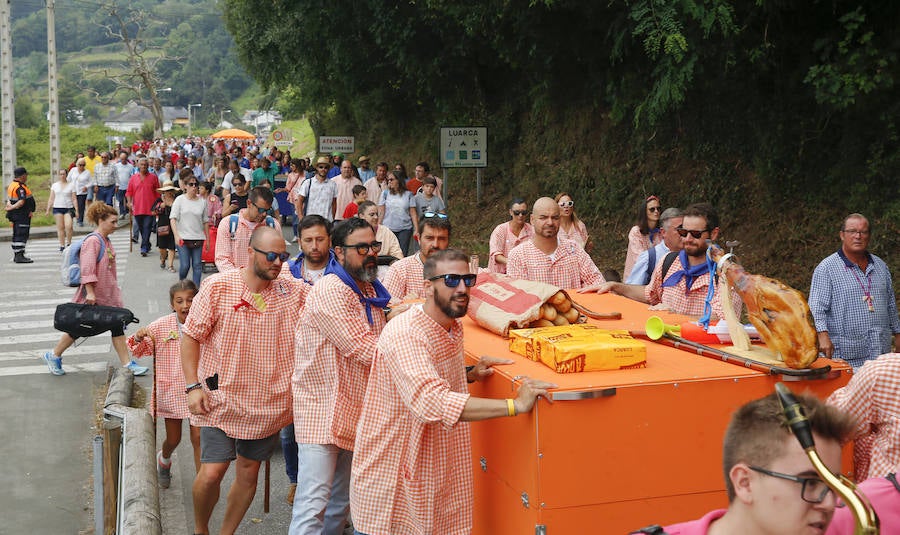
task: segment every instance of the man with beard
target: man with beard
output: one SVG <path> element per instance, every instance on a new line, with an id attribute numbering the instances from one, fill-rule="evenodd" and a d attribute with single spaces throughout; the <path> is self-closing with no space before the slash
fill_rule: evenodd
<path id="1" fill-rule="evenodd" d="M 536 200 L 532 208 L 531 222 L 534 232 L 532 239 L 521 243 L 510 251 L 506 267 L 508 275 L 514 278 L 541 282 L 565 289 L 574 289 L 605 282 L 604 278 L 582 246 L 570 240 L 558 238 L 560 219 L 560 207 L 554 199 L 547 197 Z"/>
<path id="2" fill-rule="evenodd" d="M 377 279 L 377 257 L 381 247 L 370 224 L 361 218 L 351 218 L 337 225 L 332 234 L 335 257 L 329 264 L 328 273 L 312 286 L 296 328 L 296 354 L 293 387 L 295 437 L 298 444 L 298 481 L 290 529 L 291 534 L 339 534 L 343 531 L 349 509 L 349 483 L 356 427 L 367 384 L 369 370 L 378 338 L 387 320 L 384 311 L 391 297 Z"/>
<path id="3" fill-rule="evenodd" d="M 388 164 L 384 162 L 381 162 L 376 165 L 374 176 L 366 180 L 363 185 L 366 187 L 367 193 L 367 199 L 377 205 L 382 196 L 382 192 L 388 188 L 387 179 Z"/>
<path id="4" fill-rule="evenodd" d="M 472 531 L 473 476 L 468 421 L 511 416 L 531 411 L 537 399 L 557 385 L 527 378 L 522 379 L 515 399 L 472 398 L 466 391 L 466 383 L 487 378 L 493 374 L 492 365 L 511 364 L 512 360 L 484 357 L 469 371 L 464 367 L 462 317 L 467 311 L 470 287 L 475 283 L 475 275 L 469 272 L 468 256 L 460 250 L 446 249 L 429 256 L 424 265 L 426 302 L 390 321 L 378 342 L 359 423 L 351 479 L 351 504 L 354 527 L 359 534 L 386 535 L 401 533 L 468 533 Z"/>
<path id="5" fill-rule="evenodd" d="M 657 265 L 648 285 L 632 285 L 619 282 L 609 282 L 578 290 L 582 293 L 595 290 L 599 293 L 613 292 L 637 301 L 650 304 L 654 310 L 668 310 L 675 313 L 696 317 L 703 316 L 710 283 L 709 265 L 706 255 L 708 243 L 716 240 L 719 235 L 718 216 L 712 205 L 705 203 L 691 204 L 684 212 L 682 225 L 675 229 L 682 239 L 682 250 L 677 253 L 673 252 Z M 724 317 L 719 288 L 715 287 L 710 303 L 712 319 Z M 742 301 L 736 291 L 731 290 L 732 304 L 736 314 L 740 316 Z"/>
<path id="6" fill-rule="evenodd" d="M 223 218 L 217 229 L 215 256 L 215 264 L 220 272 L 241 268 L 247 265 L 252 255 L 247 254 L 249 241 L 254 230 L 263 223 L 281 233 L 281 227 L 276 218 L 269 215 L 274 199 L 272 190 L 264 186 L 259 186 L 252 189 L 248 195 L 246 208 L 242 209 L 236 214 L 231 214 Z"/>
<path id="7" fill-rule="evenodd" d="M 385 278 L 385 285 L 395 302 L 407 299 L 420 299 L 425 297 L 424 292 L 423 265 L 425 261 L 434 253 L 448 248 L 451 230 L 451 224 L 448 217 L 444 214 L 436 214 L 435 216 L 423 218 L 419 221 L 419 240 L 420 248 L 419 252 L 393 263 L 390 267 Z"/>
<path id="8" fill-rule="evenodd" d="M 254 497 L 260 463 L 269 457 L 278 444 L 278 432 L 291 421 L 290 371 L 292 367 L 293 331 L 310 286 L 301 281 L 281 274 L 282 264 L 289 258 L 281 232 L 262 225 L 253 232 L 247 251 L 250 261 L 247 267 L 227 271 L 208 278 L 195 298 L 183 328 L 181 354 L 192 425 L 201 427 L 201 464 L 193 485 L 194 533 L 209 533 L 209 519 L 218 500 L 221 481 L 231 462 L 236 460 L 236 476 L 229 492 L 221 533 L 234 533 Z"/>

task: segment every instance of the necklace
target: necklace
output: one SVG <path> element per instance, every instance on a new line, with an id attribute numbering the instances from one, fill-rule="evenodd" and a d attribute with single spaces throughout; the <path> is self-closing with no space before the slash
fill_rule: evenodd
<path id="1" fill-rule="evenodd" d="M 862 281 L 857 274 L 856 271 L 851 268 L 850 269 L 857 281 L 863 294 L 862 300 L 866 303 L 868 308 L 869 312 L 873 313 L 875 312 L 873 299 L 871 295 L 871 280 L 870 275 L 866 274 L 865 275 L 867 282 L 866 286 L 863 285 Z"/>

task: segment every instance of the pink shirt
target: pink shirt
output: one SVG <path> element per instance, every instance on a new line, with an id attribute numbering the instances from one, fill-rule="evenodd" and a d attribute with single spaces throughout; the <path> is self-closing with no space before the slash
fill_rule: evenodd
<path id="1" fill-rule="evenodd" d="M 402 301 L 408 298 L 415 299 L 424 299 L 424 267 L 419 252 L 391 264 L 384 280 L 384 285 L 392 297 L 392 302 Z"/>
<path id="2" fill-rule="evenodd" d="M 900 533 L 900 488 L 895 487 L 893 483 L 885 478 L 880 477 L 864 481 L 858 485 L 858 490 L 862 491 L 869 500 L 878 516 L 880 523 L 880 533 L 887 535 Z M 855 523 L 851 510 L 845 506 L 836 507 L 832 520 L 825 535 L 854 535 Z"/>
<path id="3" fill-rule="evenodd" d="M 508 257 L 507 274 L 515 279 L 522 279 L 546 283 L 564 289 L 576 289 L 600 283 L 605 282 L 597 267 L 582 247 L 573 241 L 562 239 L 558 244 L 553 256 L 545 254 L 537 248 L 531 240 L 525 241 L 510 252 Z"/>
<path id="4" fill-rule="evenodd" d="M 352 188 L 357 185 L 362 185 L 362 182 L 358 178 L 354 177 L 345 180 L 342 175 L 338 175 L 330 179 L 336 184 L 337 188 L 336 207 L 340 212 L 335 214 L 335 221 L 345 219 L 343 209 L 353 200 Z"/>
<path id="5" fill-rule="evenodd" d="M 175 312 L 159 318 L 147 326 L 150 334 L 137 343 L 133 334 L 127 339 L 127 346 L 135 357 L 155 356 L 154 369 L 156 387 L 151 396 L 151 406 L 156 408 L 156 416 L 164 418 L 179 419 L 189 418 L 190 414 L 185 393 L 186 386 L 182 369 L 180 345 L 181 341 L 181 332 Z"/>
<path id="6" fill-rule="evenodd" d="M 675 286 L 663 288 L 662 267 L 663 263 L 661 260 L 656 266 L 649 282 L 645 287 L 644 292 L 645 297 L 650 305 L 663 304 L 676 313 L 694 317 L 701 317 L 710 282 L 710 277 L 708 273 L 697 277 L 693 282 L 689 292 L 686 285 L 686 278 L 682 278 Z M 724 315 L 719 288 L 716 288 L 711 303 L 713 318 L 723 319 Z M 739 318 L 741 310 L 743 304 L 739 294 L 735 290 L 731 290 L 731 297 L 733 308 Z M 683 268 L 677 256 L 666 274 L 666 279 Z"/>
<path id="7" fill-rule="evenodd" d="M 97 260 L 101 247 L 98 233 L 85 238 L 80 252 L 81 284 L 71 302 L 80 303 L 85 303 L 86 291 L 83 285 L 87 283 L 94 283 L 94 293 L 97 305 L 124 307 L 120 289 L 117 282 L 116 254 L 109 239 L 99 237 L 105 241 L 105 250 L 99 262 Z"/>
<path id="8" fill-rule="evenodd" d="M 507 271 L 507 265 L 497 263 L 495 257 L 501 255 L 508 257 L 511 250 L 518 245 L 527 240 L 530 240 L 534 233 L 533 227 L 529 223 L 525 223 L 518 236 L 513 233 L 510 227 L 510 222 L 506 222 L 497 226 L 491 234 L 489 247 L 490 253 L 487 269 L 492 272 L 505 274 Z"/>
<path id="9" fill-rule="evenodd" d="M 246 267 L 249 263 L 249 254 L 248 250 L 251 234 L 256 227 L 266 222 L 257 223 L 248 221 L 243 215 L 246 209 L 242 209 L 237 215 L 238 224 L 233 237 L 231 233 L 231 215 L 224 217 L 219 224 L 217 228 L 215 256 L 215 264 L 220 272 Z M 276 229 L 281 233 L 281 228 L 276 218 L 274 224 Z"/>
<path id="10" fill-rule="evenodd" d="M 728 511 L 725 509 L 718 509 L 710 512 L 698 520 L 677 524 L 669 526 L 664 529 L 665 533 L 669 535 L 705 535 L 708 531 L 712 523 L 722 517 Z"/>
<path id="11" fill-rule="evenodd" d="M 654 241 L 651 243 L 649 235 L 642 234 L 639 227 L 636 225 L 630 229 L 628 236 L 628 245 L 624 270 L 622 280 L 627 280 L 641 252 L 647 250 L 661 241 L 660 233 L 656 233 Z"/>

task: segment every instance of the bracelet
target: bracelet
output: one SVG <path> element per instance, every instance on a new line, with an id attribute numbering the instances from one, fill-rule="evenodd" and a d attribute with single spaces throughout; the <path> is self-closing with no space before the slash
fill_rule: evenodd
<path id="1" fill-rule="evenodd" d="M 197 382 L 186 386 L 185 393 L 186 394 L 188 394 L 192 391 L 198 389 L 202 387 L 202 384 L 199 382 Z"/>
<path id="2" fill-rule="evenodd" d="M 517 411 L 514 403 L 514 399 L 506 399 L 507 404 L 508 416 L 512 417 L 517 415 Z"/>

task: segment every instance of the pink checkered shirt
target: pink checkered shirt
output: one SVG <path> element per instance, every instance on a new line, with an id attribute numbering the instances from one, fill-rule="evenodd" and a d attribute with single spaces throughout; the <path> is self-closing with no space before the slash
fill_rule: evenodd
<path id="1" fill-rule="evenodd" d="M 401 301 L 408 298 L 415 299 L 424 299 L 424 283 L 423 272 L 424 266 L 419 253 L 401 259 L 390 266 L 384 280 L 384 285 L 393 298 L 392 302 Z"/>
<path id="2" fill-rule="evenodd" d="M 266 222 L 254 223 L 249 221 L 242 215 L 246 209 L 242 209 L 238 215 L 238 224 L 233 239 L 230 230 L 230 216 L 224 217 L 218 225 L 215 248 L 215 263 L 220 273 L 245 267 L 249 264 L 249 256 L 248 249 L 251 235 L 255 228 Z M 276 218 L 274 228 L 281 234 L 281 228 Z"/>
<path id="3" fill-rule="evenodd" d="M 296 329 L 295 364 L 292 383 L 295 435 L 297 442 L 308 444 L 333 444 L 343 449 L 353 450 L 357 424 L 368 379 L 370 365 L 375 352 L 376 343 L 386 321 L 384 311 L 372 307 L 373 325 L 368 323 L 364 306 L 356 293 L 334 274 L 330 274 L 317 281 L 310 291 Z M 369 283 L 362 289 L 367 296 L 375 296 L 375 291 Z"/>
<path id="4" fill-rule="evenodd" d="M 497 226 L 492 233 L 490 239 L 490 255 L 487 267 L 488 271 L 499 273 L 506 273 L 506 264 L 498 264 L 494 258 L 498 255 L 502 255 L 508 257 L 510 251 L 518 245 L 531 238 L 534 234 L 533 228 L 529 223 L 525 223 L 518 236 L 512 233 L 509 222 L 505 222 Z"/>
<path id="5" fill-rule="evenodd" d="M 383 332 L 373 364 L 358 431 L 351 476 L 351 513 L 356 530 L 372 535 L 444 534 L 469 534 L 472 529 L 472 504 L 473 482 L 469 425 L 459 421 L 468 398 L 463 355 L 463 329 L 458 319 L 448 332 L 425 313 L 420 305 L 416 307 L 392 320 Z"/>
<path id="6" fill-rule="evenodd" d="M 261 439 L 272 435 L 291 422 L 291 398 L 290 381 L 294 348 L 294 334 L 300 310 L 311 287 L 301 280 L 282 275 L 277 278 L 261 293 L 266 305 L 264 311 L 257 310 L 253 296 L 242 279 L 242 270 L 232 270 L 206 278 L 194 300 L 182 331 L 202 344 L 197 375 L 209 397 L 211 409 L 207 415 L 191 415 L 191 423 L 196 426 L 218 427 L 230 437 L 241 439 Z M 218 390 L 209 391 L 205 379 L 218 373 Z"/>
<path id="7" fill-rule="evenodd" d="M 662 268 L 663 262 L 659 261 L 655 268 L 649 284 L 645 286 L 644 294 L 649 304 L 654 305 L 661 303 L 665 305 L 672 311 L 676 313 L 699 318 L 703 315 L 705 301 L 708 291 L 710 277 L 708 273 L 697 277 L 693 282 L 689 293 L 687 292 L 686 279 L 682 278 L 675 287 L 662 288 Z M 711 301 L 712 313 L 711 319 L 723 319 L 724 315 L 718 286 Z M 743 304 L 738 293 L 733 288 L 730 295 L 735 313 L 739 318 Z M 682 268 L 680 260 L 677 256 L 666 274 L 667 279 Z"/>
<path id="8" fill-rule="evenodd" d="M 546 283 L 564 289 L 577 289 L 582 287 L 606 282 L 598 269 L 584 249 L 575 242 L 563 239 L 559 241 L 553 259 L 541 251 L 529 240 L 514 248 L 508 255 L 507 274 L 515 279 L 522 279 Z"/>
<path id="9" fill-rule="evenodd" d="M 135 357 L 153 356 L 155 351 L 154 371 L 156 386 L 155 400 L 151 395 L 151 407 L 155 407 L 157 417 L 176 419 L 185 419 L 190 417 L 185 391 L 186 386 L 182 369 L 181 353 L 180 349 L 181 337 L 176 314 L 171 313 L 159 318 L 147 326 L 151 336 L 145 336 L 140 342 L 136 341 L 134 335 L 130 336 L 127 341 L 128 348 Z"/>
<path id="10" fill-rule="evenodd" d="M 856 420 L 856 426 L 851 438 L 856 441 L 854 452 L 854 473 L 856 481 L 862 481 L 869 478 L 882 477 L 895 470 L 900 462 L 900 353 L 887 353 L 867 362 L 856 371 L 848 384 L 832 393 L 827 402 L 851 414 Z"/>

